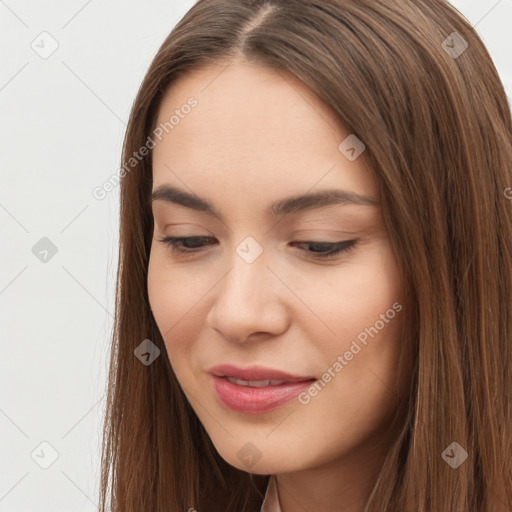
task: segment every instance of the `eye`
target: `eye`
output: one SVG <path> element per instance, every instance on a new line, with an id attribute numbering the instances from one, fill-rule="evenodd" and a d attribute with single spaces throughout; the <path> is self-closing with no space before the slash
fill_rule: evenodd
<path id="1" fill-rule="evenodd" d="M 197 236 L 195 237 L 168 237 L 159 239 L 159 241 L 167 245 L 171 248 L 173 252 L 185 254 L 200 252 L 197 250 L 205 246 L 200 242 L 205 241 L 210 241 L 215 239 L 211 237 L 201 237 Z M 187 247 L 186 248 L 187 244 L 193 247 Z M 185 248 L 181 247 L 185 243 Z"/>
<path id="2" fill-rule="evenodd" d="M 310 247 L 313 251 L 306 251 L 307 253 L 315 258 L 325 258 L 323 259 L 333 258 L 338 255 L 343 253 L 347 253 L 355 248 L 356 242 L 355 240 L 348 240 L 350 241 L 330 242 L 295 242 L 293 243 L 301 246 L 305 245 Z"/>
<path id="3" fill-rule="evenodd" d="M 333 258 L 338 255 L 343 253 L 347 253 L 355 248 L 356 244 L 356 240 L 347 240 L 349 241 L 331 242 L 293 242 L 293 244 L 304 246 L 308 246 L 313 250 L 309 251 L 304 251 L 315 258 L 320 259 L 326 259 Z M 206 244 L 203 242 L 210 242 L 215 240 L 215 238 L 202 236 L 194 237 L 167 237 L 159 239 L 158 241 L 165 244 L 170 247 L 173 253 L 180 255 L 185 255 L 199 252 Z"/>

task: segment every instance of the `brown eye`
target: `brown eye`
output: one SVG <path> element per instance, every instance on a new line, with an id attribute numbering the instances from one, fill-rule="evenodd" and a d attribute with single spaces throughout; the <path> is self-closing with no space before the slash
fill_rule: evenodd
<path id="1" fill-rule="evenodd" d="M 325 259 L 334 258 L 338 255 L 349 252 L 355 248 L 356 240 L 348 240 L 350 241 L 332 242 L 293 242 L 293 244 L 301 246 L 309 246 L 309 250 L 302 250 L 317 259 Z M 174 253 L 186 255 L 185 254 L 199 253 L 203 247 L 215 239 L 211 237 L 199 236 L 193 237 L 167 237 L 159 239 L 159 242 L 163 243 L 170 247 Z"/>
<path id="2" fill-rule="evenodd" d="M 295 244 L 302 245 L 306 245 L 313 249 L 311 251 L 307 251 L 308 255 L 312 255 L 316 258 L 332 258 L 340 254 L 348 252 L 355 248 L 356 240 L 348 240 L 350 241 L 334 242 L 294 242 Z"/>
<path id="3" fill-rule="evenodd" d="M 166 237 L 158 240 L 163 243 L 171 247 L 172 251 L 183 254 L 200 252 L 197 249 L 201 249 L 205 244 L 201 242 L 215 240 L 214 238 L 210 237 L 202 237 L 199 236 L 195 237 Z"/>

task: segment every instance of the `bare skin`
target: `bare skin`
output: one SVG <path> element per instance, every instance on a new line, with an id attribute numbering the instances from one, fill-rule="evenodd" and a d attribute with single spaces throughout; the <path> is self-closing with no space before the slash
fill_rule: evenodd
<path id="1" fill-rule="evenodd" d="M 166 183 L 210 201 L 223 218 L 159 199 L 153 202 L 155 229 L 149 265 L 148 288 L 152 311 L 164 338 L 172 367 L 190 402 L 221 456 L 229 463 L 247 472 L 276 475 L 282 512 L 312 512 L 329 510 L 360 511 L 373 485 L 393 437 L 384 431 L 397 407 L 395 388 L 399 352 L 404 349 L 398 335 L 403 313 L 398 311 L 403 303 L 402 283 L 381 215 L 379 191 L 367 166 L 364 152 L 352 162 L 337 147 L 351 134 L 320 99 L 294 76 L 238 60 L 227 66 L 211 66 L 181 77 L 167 93 L 160 108 L 158 123 L 163 123 L 192 96 L 199 102 L 153 149 L 153 191 Z M 302 376 L 313 376 L 326 384 L 320 391 L 258 415 L 230 410 L 216 397 L 208 369 L 223 362 L 242 367 L 260 365 Z M 337 204 L 287 214 L 277 219 L 264 213 L 274 201 L 292 196 L 337 188 L 373 198 L 377 204 Z M 181 255 L 159 240 L 165 237 L 212 237 L 190 255 Z M 308 242 L 336 242 L 357 241 L 350 250 L 323 260 Z M 249 264 L 235 250 L 248 237 L 253 237 L 263 252 Z M 250 468 L 237 454 L 249 441 L 257 448 L 260 459 Z M 361 333 L 372 326 L 379 332 L 361 343 Z M 344 356 L 356 340 L 361 349 L 349 359 Z M 332 368 L 340 355 L 345 362 L 341 371 Z M 403 378 L 402 390 L 410 384 Z"/>

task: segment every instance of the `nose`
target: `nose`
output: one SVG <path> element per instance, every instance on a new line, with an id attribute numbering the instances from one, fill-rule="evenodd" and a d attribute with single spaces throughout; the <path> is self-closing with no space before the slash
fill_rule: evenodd
<path id="1" fill-rule="evenodd" d="M 206 322 L 209 327 L 219 333 L 229 341 L 238 343 L 256 339 L 272 338 L 283 333 L 288 329 L 290 322 L 290 309 L 287 302 L 291 299 L 291 293 L 280 278 L 267 265 L 267 261 L 263 253 L 254 261 L 249 263 L 235 253 L 234 257 L 230 260 L 231 268 L 212 291 L 214 295 L 212 305 L 206 317 Z"/>

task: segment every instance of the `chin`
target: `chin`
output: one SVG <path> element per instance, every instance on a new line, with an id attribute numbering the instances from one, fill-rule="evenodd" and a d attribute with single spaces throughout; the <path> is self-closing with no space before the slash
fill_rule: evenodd
<path id="1" fill-rule="evenodd" d="M 294 460 L 293 453 L 287 453 L 284 451 L 277 451 L 271 448 L 265 449 L 263 448 L 259 449 L 255 446 L 257 443 L 246 442 L 240 449 L 238 445 L 229 447 L 229 454 L 225 450 L 217 452 L 227 463 L 236 468 L 249 473 L 257 475 L 263 475 L 293 472 L 302 469 L 300 461 Z"/>

